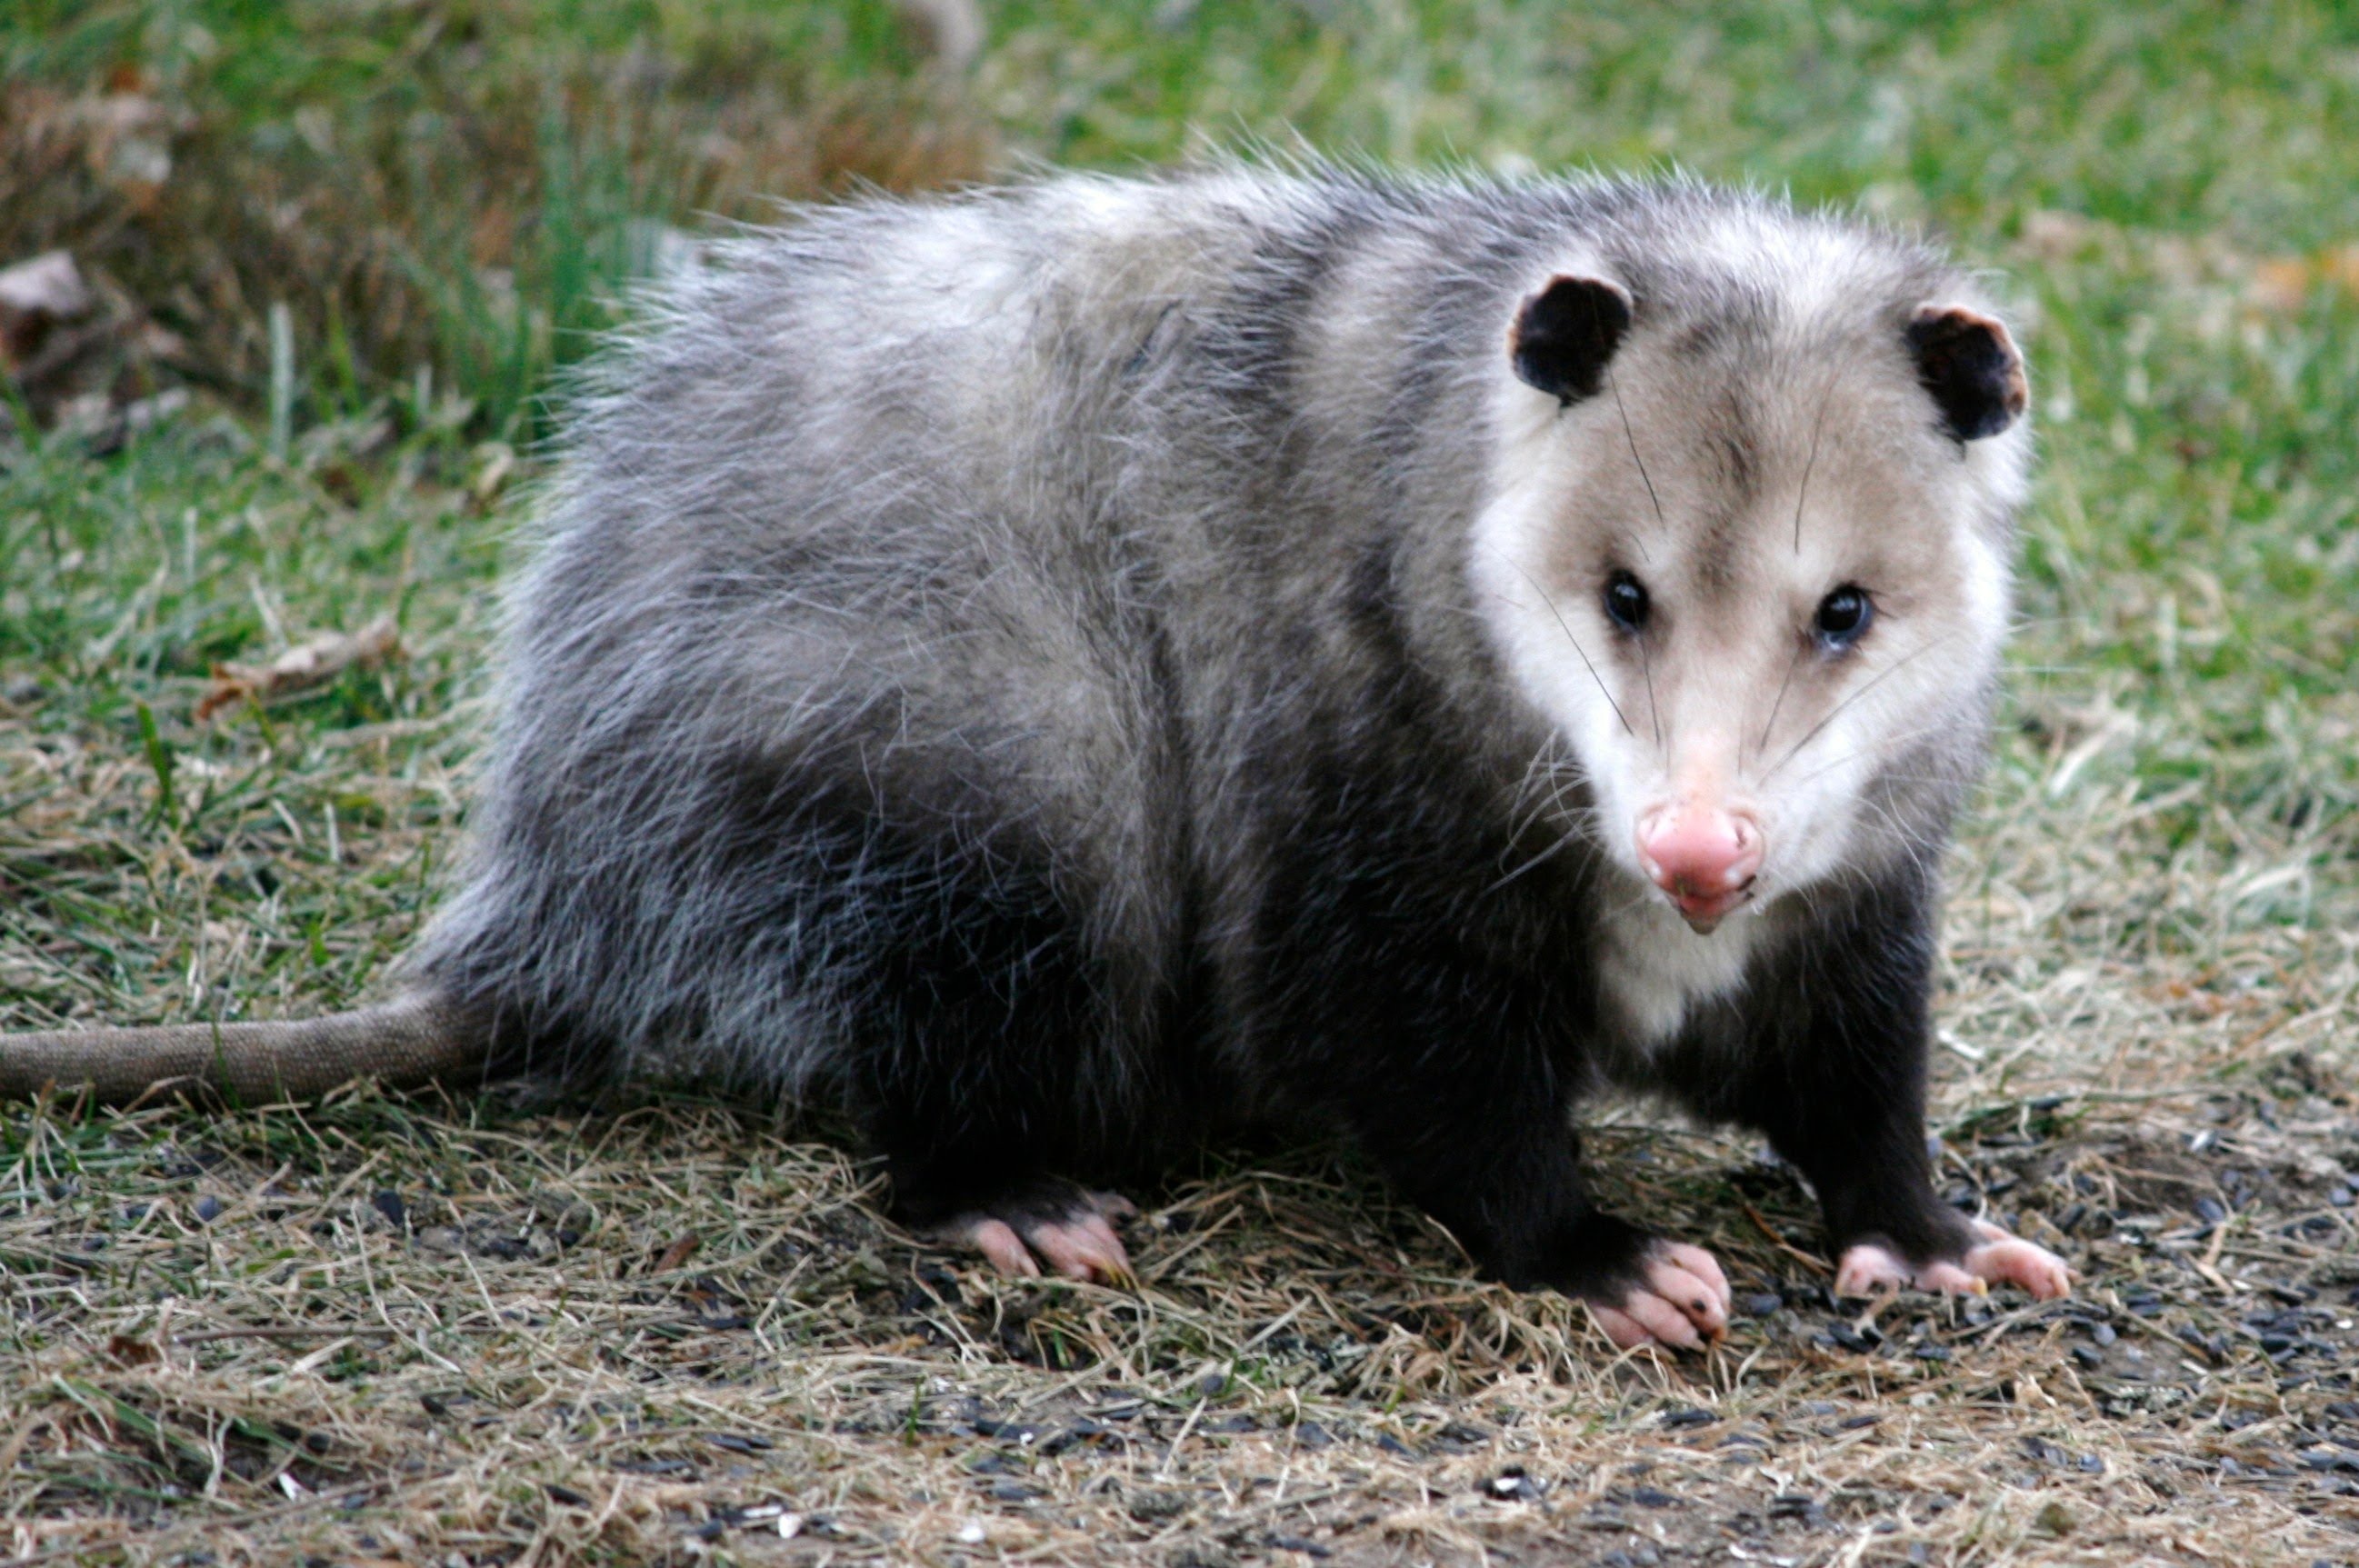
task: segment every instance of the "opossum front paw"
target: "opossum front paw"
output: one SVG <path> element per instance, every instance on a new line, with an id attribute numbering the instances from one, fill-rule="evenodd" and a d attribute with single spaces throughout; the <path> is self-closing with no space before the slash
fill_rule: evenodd
<path id="1" fill-rule="evenodd" d="M 1978 1220 L 1972 1223 L 1976 1241 L 1956 1260 L 1937 1259 L 1921 1266 L 1911 1266 L 1889 1247 L 1878 1242 L 1861 1242 L 1845 1250 L 1839 1263 L 1834 1289 L 1838 1296 L 1865 1297 L 1908 1288 L 1955 1294 L 1982 1294 L 1993 1284 L 2017 1284 L 2038 1300 L 2056 1299 L 2070 1294 L 2071 1272 L 2057 1256 L 1990 1223 Z"/>
<path id="2" fill-rule="evenodd" d="M 1092 1192 L 1060 1182 L 1041 1184 L 992 1201 L 929 1227 L 931 1235 L 940 1242 L 978 1251 L 999 1274 L 1013 1278 L 1038 1278 L 1045 1268 L 1064 1279 L 1121 1285 L 1134 1284 L 1136 1276 L 1114 1225 L 1136 1215 L 1136 1206 L 1117 1193 Z"/>
<path id="3" fill-rule="evenodd" d="M 1618 1348 L 1628 1350 L 1653 1344 L 1694 1350 L 1724 1335 L 1733 1295 L 1723 1270 L 1710 1253 L 1693 1245 L 1658 1239 L 1647 1242 L 1635 1261 L 1634 1272 L 1613 1286 L 1582 1292 L 1601 1328 Z"/>

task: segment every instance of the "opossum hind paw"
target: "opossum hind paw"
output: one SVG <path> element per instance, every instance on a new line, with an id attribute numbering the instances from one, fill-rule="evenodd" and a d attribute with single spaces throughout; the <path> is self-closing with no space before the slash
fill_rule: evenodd
<path id="1" fill-rule="evenodd" d="M 1658 1239 L 1649 1243 L 1637 1258 L 1634 1273 L 1617 1290 L 1589 1293 L 1587 1300 L 1598 1324 L 1618 1348 L 1627 1350 L 1655 1344 L 1691 1351 L 1725 1335 L 1732 1295 L 1723 1270 L 1710 1253 L 1693 1245 Z"/>
<path id="2" fill-rule="evenodd" d="M 1089 1191 L 1065 1183 L 1039 1182 L 973 1206 L 927 1228 L 934 1240 L 979 1252 L 996 1272 L 1010 1278 L 1038 1277 L 1045 1272 L 1071 1279 L 1126 1286 L 1136 1282 L 1132 1266 L 1115 1226 L 1136 1214 L 1136 1207 L 1117 1193 Z"/>

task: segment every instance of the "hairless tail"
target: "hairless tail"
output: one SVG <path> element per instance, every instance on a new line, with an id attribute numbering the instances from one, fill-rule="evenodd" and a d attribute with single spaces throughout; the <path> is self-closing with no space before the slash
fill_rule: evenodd
<path id="1" fill-rule="evenodd" d="M 310 1099 L 363 1076 L 399 1088 L 452 1080 L 488 1061 L 489 1034 L 472 1012 L 431 993 L 417 993 L 375 1006 L 313 1019 L 98 1029 L 0 1035 L 0 1100 L 31 1097 L 53 1086 L 60 1092 L 89 1091 L 101 1104 L 130 1104 L 153 1093 L 212 1094 L 249 1102 L 285 1098 Z"/>

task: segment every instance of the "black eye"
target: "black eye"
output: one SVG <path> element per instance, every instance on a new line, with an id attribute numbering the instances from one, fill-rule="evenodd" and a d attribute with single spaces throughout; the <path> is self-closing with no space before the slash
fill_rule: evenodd
<path id="1" fill-rule="evenodd" d="M 1608 617 L 1622 628 L 1634 633 L 1643 628 L 1648 617 L 1650 602 L 1647 589 L 1627 571 L 1618 571 L 1609 578 L 1603 593 L 1603 607 Z"/>
<path id="2" fill-rule="evenodd" d="M 1872 623 L 1874 613 L 1873 602 L 1865 591 L 1847 583 L 1830 593 L 1818 606 L 1813 626 L 1821 641 L 1832 650 L 1841 651 L 1854 645 Z"/>

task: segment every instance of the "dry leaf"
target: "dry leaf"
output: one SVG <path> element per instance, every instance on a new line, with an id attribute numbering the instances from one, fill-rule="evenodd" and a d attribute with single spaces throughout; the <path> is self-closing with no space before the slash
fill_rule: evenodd
<path id="1" fill-rule="evenodd" d="M 161 1353 L 155 1344 L 133 1335 L 117 1333 L 110 1336 L 107 1345 L 107 1353 L 117 1364 L 125 1367 L 136 1367 L 152 1365 L 161 1360 Z"/>
<path id="2" fill-rule="evenodd" d="M 401 656 L 398 630 L 390 615 L 378 617 L 356 633 L 327 635 L 289 648 L 265 665 L 226 663 L 214 666 L 212 684 L 198 704 L 195 716 L 201 723 L 223 708 L 250 701 L 263 702 L 320 685 L 352 668 L 371 666 Z"/>
<path id="3" fill-rule="evenodd" d="M 2359 298 L 2359 244 L 2333 246 L 2305 256 L 2278 256 L 2255 262 L 2250 276 L 2250 294 L 2256 303 L 2270 310 L 2289 311 L 2302 308 L 2319 284 L 2331 284 L 2353 298 Z"/>

